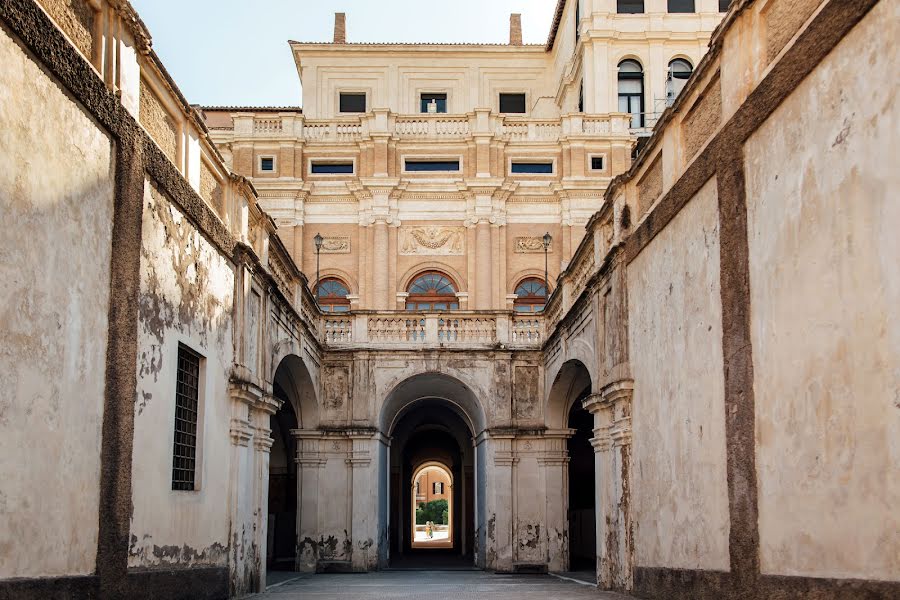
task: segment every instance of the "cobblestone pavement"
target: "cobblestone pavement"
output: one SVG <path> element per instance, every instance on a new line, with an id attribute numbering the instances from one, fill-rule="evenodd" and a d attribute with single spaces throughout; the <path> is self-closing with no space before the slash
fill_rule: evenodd
<path id="1" fill-rule="evenodd" d="M 617 600 L 627 600 L 628 596 L 598 591 L 594 587 L 560 579 L 547 575 L 500 575 L 475 571 L 462 572 L 420 571 L 383 571 L 374 573 L 349 575 L 305 575 L 268 589 L 266 593 L 254 597 L 263 600 L 412 600 L 434 598 L 453 600 Z"/>

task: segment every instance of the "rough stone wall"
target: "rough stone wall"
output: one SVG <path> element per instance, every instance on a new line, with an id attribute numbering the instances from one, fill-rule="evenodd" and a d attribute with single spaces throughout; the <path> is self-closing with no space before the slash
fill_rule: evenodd
<path id="1" fill-rule="evenodd" d="M 894 149 L 900 145 L 896 88 L 884 75 L 898 72 L 896 3 L 881 2 L 788 98 L 745 145 L 751 290 L 751 328 L 754 360 L 761 569 L 763 573 L 869 579 L 896 579 L 900 570 L 900 480 L 896 476 L 900 462 L 900 248 L 896 228 L 900 222 L 899 179 Z"/>
<path id="2" fill-rule="evenodd" d="M 779 53 L 819 6 L 823 0 L 773 0 L 765 10 L 766 28 L 766 52 L 768 61 L 771 62 Z"/>
<path id="3" fill-rule="evenodd" d="M 685 156 L 689 161 L 697 152 L 718 128 L 721 121 L 722 99 L 719 76 L 715 76 L 694 105 L 685 119 L 683 124 L 684 146 Z"/>
<path id="4" fill-rule="evenodd" d="M 645 214 L 662 192 L 662 162 L 663 158 L 660 154 L 646 170 L 643 176 L 637 185 L 638 205 L 638 218 Z"/>
<path id="5" fill-rule="evenodd" d="M 242 537 L 229 541 L 230 447 L 229 427 L 231 414 L 227 385 L 233 359 L 232 320 L 234 285 L 233 267 L 149 180 L 145 184 L 138 346 L 138 383 L 136 396 L 133 465 L 133 514 L 129 563 L 130 567 L 226 565 L 229 551 L 252 552 L 251 548 L 241 547 Z M 197 475 L 197 491 L 171 491 L 175 394 L 179 342 L 202 355 Z"/>
<path id="6" fill-rule="evenodd" d="M 175 163 L 177 159 L 178 135 L 178 128 L 173 118 L 161 103 L 159 99 L 142 79 L 140 85 L 139 118 L 142 125 L 171 161 Z"/>
<path id="7" fill-rule="evenodd" d="M 111 140 L 5 32 L 0 29 L 0 152 L 4 167 L 0 171 L 0 271 L 3 282 L 0 293 L 0 481 L 0 578 L 86 574 L 94 571 L 97 545 L 101 429 L 104 397 L 113 207 L 113 161 Z"/>
<path id="8" fill-rule="evenodd" d="M 94 27 L 97 15 L 86 0 L 40 0 L 40 4 L 56 23 L 71 40 L 76 47 L 81 52 L 90 60 L 92 56 Z"/>
<path id="9" fill-rule="evenodd" d="M 200 194 L 210 205 L 220 218 L 225 219 L 225 205 L 224 190 L 211 170 L 205 162 L 201 161 L 200 174 Z"/>
<path id="10" fill-rule="evenodd" d="M 634 376 L 632 482 L 635 566 L 728 570 L 729 516 L 726 477 L 724 394 L 719 267 L 719 235 L 716 182 L 713 178 L 628 267 L 629 333 L 631 363 Z"/>

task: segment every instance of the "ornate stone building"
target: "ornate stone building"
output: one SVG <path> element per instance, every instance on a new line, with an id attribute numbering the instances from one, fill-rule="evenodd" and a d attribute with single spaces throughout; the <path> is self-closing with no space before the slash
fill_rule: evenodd
<path id="1" fill-rule="evenodd" d="M 161 64 L 139 15 L 123 0 L 0 0 L 0 158 L 0 215 L 5 288 L 0 331 L 0 598 L 227 598 L 260 591 L 272 570 L 368 572 L 416 559 L 415 533 L 416 479 L 428 467 L 442 470 L 440 494 L 448 498 L 447 560 L 500 572 L 591 570 L 599 586 L 649 598 L 890 598 L 900 594 L 897 394 L 900 332 L 896 184 L 896 85 L 882 74 L 897 72 L 897 0 L 559 0 L 547 45 L 524 46 L 515 14 L 505 45 L 348 44 L 345 18 L 336 16 L 333 44 L 290 43 L 304 88 L 304 108 L 191 107 Z"/>

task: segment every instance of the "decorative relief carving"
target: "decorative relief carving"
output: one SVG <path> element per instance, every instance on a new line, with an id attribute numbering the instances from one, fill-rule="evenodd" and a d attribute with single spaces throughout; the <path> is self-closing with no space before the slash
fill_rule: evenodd
<path id="1" fill-rule="evenodd" d="M 542 237 L 515 237 L 515 253 L 544 253 L 543 241 Z M 552 253 L 552 241 L 548 249 L 548 253 Z"/>
<path id="2" fill-rule="evenodd" d="M 329 365 L 324 368 L 322 380 L 322 385 L 324 400 L 324 406 L 327 411 L 339 411 L 347 405 L 350 393 L 349 384 L 350 377 L 348 366 L 333 366 Z"/>
<path id="3" fill-rule="evenodd" d="M 460 227 L 426 226 L 424 227 L 403 227 L 399 229 L 401 255 L 460 255 L 464 254 L 465 236 L 465 229 Z"/>
<path id="4" fill-rule="evenodd" d="M 321 250 L 321 254 L 348 254 L 351 250 L 350 236 L 332 236 L 330 237 L 325 237 L 322 243 Z"/>

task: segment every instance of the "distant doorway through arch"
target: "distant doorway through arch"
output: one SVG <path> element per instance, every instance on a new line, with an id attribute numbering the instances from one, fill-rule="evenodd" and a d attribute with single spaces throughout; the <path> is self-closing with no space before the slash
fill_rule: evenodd
<path id="1" fill-rule="evenodd" d="M 391 441 L 386 447 L 382 463 L 382 476 L 387 485 L 381 497 L 381 522 L 388 542 L 381 560 L 381 566 L 424 569 L 484 567 L 486 538 L 484 506 L 478 499 L 484 497 L 484 469 L 478 459 L 484 460 L 482 442 L 474 443 L 484 428 L 484 415 L 476 398 L 466 385 L 449 376 L 437 373 L 423 373 L 409 378 L 394 389 L 385 401 L 380 420 L 380 429 Z M 429 502 L 436 502 L 428 508 L 426 517 L 421 513 Z M 431 522 L 426 532 L 426 522 Z"/>

